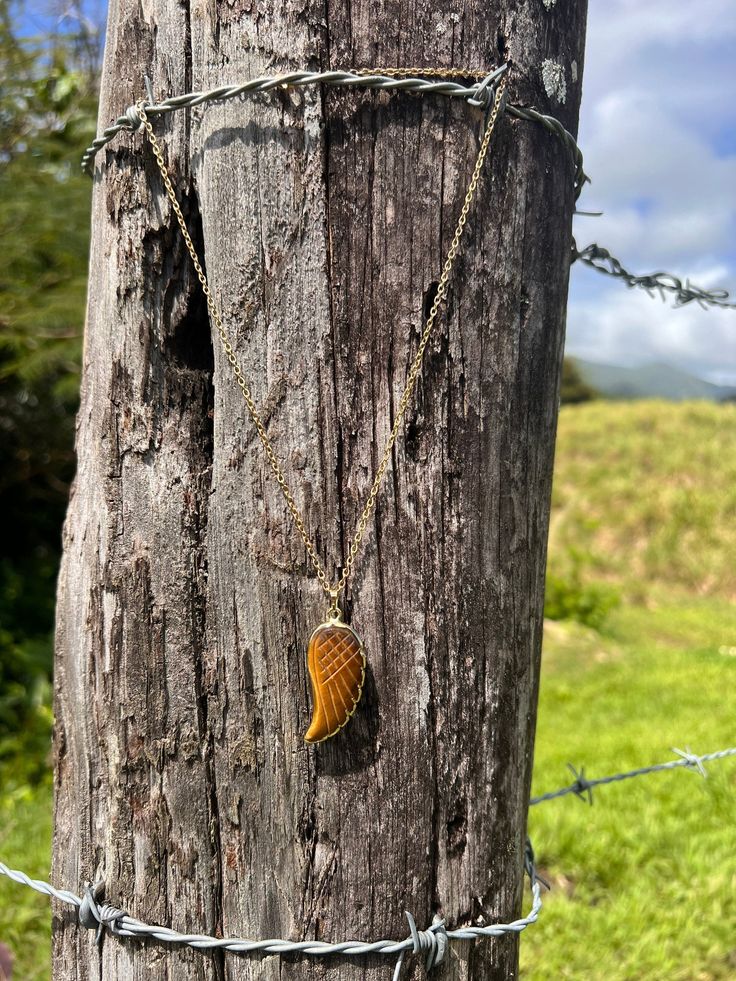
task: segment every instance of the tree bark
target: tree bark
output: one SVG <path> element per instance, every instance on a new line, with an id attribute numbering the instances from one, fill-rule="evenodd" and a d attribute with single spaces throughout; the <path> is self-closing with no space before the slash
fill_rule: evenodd
<path id="1" fill-rule="evenodd" d="M 57 628 L 54 880 L 69 887 L 104 878 L 108 899 L 143 920 L 207 934 L 337 940 L 405 937 L 407 908 L 424 929 L 439 910 L 450 925 L 507 920 L 519 915 L 541 638 L 544 569 L 573 210 L 572 163 L 561 142 L 537 125 L 501 117 L 450 288 L 348 595 L 349 619 L 364 641 L 370 667 L 358 714 L 337 738 L 310 749 L 301 739 L 310 718 L 305 646 L 326 605 L 210 325 L 196 280 L 143 137 L 120 134 L 95 174 L 88 318 L 77 444 L 79 466 L 65 530 Z M 447 99 L 309 88 L 227 103 L 155 121 L 189 224 L 276 448 L 330 573 L 343 562 L 390 427 L 477 152 L 481 114 Z M 582 74 L 585 2 L 400 0 L 278 4 L 254 1 L 201 4 L 112 0 L 99 117 L 104 124 L 140 97 L 145 73 L 158 97 L 284 70 L 382 66 L 487 67 L 511 57 L 510 99 L 552 113 L 575 132 Z M 385 959 L 254 959 L 106 938 L 101 947 L 60 907 L 54 917 L 54 978 L 375 979 L 391 976 Z M 473 947 L 453 947 L 437 980 L 514 978 L 518 941 L 512 936 Z M 563 66 L 566 94 L 542 76 L 545 58 Z"/>

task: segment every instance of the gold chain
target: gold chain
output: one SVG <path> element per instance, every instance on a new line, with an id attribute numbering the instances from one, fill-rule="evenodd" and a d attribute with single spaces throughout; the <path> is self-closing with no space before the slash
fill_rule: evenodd
<path id="1" fill-rule="evenodd" d="M 488 73 L 479 69 L 452 68 L 446 69 L 441 68 L 435 69 L 429 68 L 409 67 L 407 68 L 387 68 L 351 69 L 352 74 L 365 75 L 380 75 L 388 77 L 431 77 L 448 79 L 449 78 L 470 78 L 481 81 Z"/>
<path id="2" fill-rule="evenodd" d="M 399 408 L 354 535 L 348 547 L 347 559 L 340 578 L 332 585 L 310 537 L 271 443 L 219 312 L 189 232 L 164 161 L 161 147 L 142 103 L 138 103 L 137 110 L 159 168 L 164 186 L 205 297 L 210 316 L 217 329 L 226 358 L 231 367 L 277 483 L 303 542 L 322 589 L 330 599 L 332 612 L 338 612 L 337 602 L 351 574 L 376 502 L 380 487 L 421 367 L 422 360 L 441 305 L 446 296 L 448 284 L 491 139 L 502 101 L 505 85 L 503 79 L 498 86 L 463 205 L 443 268 L 435 296 L 399 402 Z M 479 73 L 454 70 L 384 69 L 382 74 L 402 74 L 407 73 L 475 76 L 480 77 Z"/>

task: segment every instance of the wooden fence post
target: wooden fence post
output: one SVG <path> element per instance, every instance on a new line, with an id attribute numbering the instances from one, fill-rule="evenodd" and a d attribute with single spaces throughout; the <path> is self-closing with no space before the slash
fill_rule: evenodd
<path id="1" fill-rule="evenodd" d="M 340 736 L 313 748 L 303 742 L 310 702 L 305 657 L 310 630 L 323 616 L 325 603 L 222 354 L 143 136 L 123 133 L 102 155 L 95 177 L 90 285 L 76 479 L 66 524 L 57 629 L 54 880 L 76 889 L 83 880 L 106 880 L 109 899 L 139 918 L 187 931 L 252 937 L 396 939 L 406 936 L 405 908 L 424 929 L 438 909 L 450 923 L 506 920 L 519 914 L 541 637 L 544 569 L 573 212 L 572 162 L 561 142 L 537 124 L 501 117 L 449 292 L 352 581 L 348 607 L 367 650 L 369 673 L 362 708 Z M 271 436 L 329 571 L 342 564 L 389 429 L 477 153 L 481 114 L 447 99 L 312 88 L 235 101 L 155 121 L 187 219 Z M 100 117 L 104 124 L 141 96 L 146 73 L 158 97 L 297 68 L 407 66 L 484 68 L 511 59 L 510 99 L 555 115 L 574 133 L 580 97 L 586 3 L 506 0 L 266 3 L 113 2 L 110 6 Z M 248 959 L 106 938 L 102 945 L 58 908 L 53 922 L 55 979 L 387 979 L 385 959 Z M 517 942 L 511 937 L 450 954 L 436 978 L 501 981 L 516 974 Z"/>

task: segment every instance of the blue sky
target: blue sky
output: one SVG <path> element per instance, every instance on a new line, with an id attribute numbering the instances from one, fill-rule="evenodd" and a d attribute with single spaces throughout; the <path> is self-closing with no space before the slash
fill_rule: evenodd
<path id="1" fill-rule="evenodd" d="M 574 230 L 579 247 L 594 241 L 610 249 L 634 273 L 665 269 L 704 286 L 722 286 L 736 292 L 736 2 L 727 0 L 590 0 L 580 139 L 592 185 L 587 186 L 578 207 L 605 212 L 602 218 L 575 217 Z M 736 311 L 703 310 L 693 305 L 677 309 L 579 266 L 573 266 L 568 314 L 567 352 L 596 361 L 633 365 L 652 360 L 665 361 L 713 380 L 736 383 Z"/>
<path id="2" fill-rule="evenodd" d="M 574 231 L 580 247 L 594 241 L 610 249 L 633 272 L 669 271 L 704 286 L 721 286 L 736 291 L 736 0 L 593 0 L 589 0 L 588 35 L 579 139 L 593 183 L 587 186 L 578 206 L 584 210 L 603 210 L 603 218 L 576 217 Z M 702 310 L 693 304 L 679 310 L 577 265 L 572 270 L 566 351 L 591 360 L 631 365 L 654 360 L 668 362 L 713 380 L 736 384 L 736 310 Z M 48 11 L 63 8 L 45 0 L 32 0 L 20 6 L 24 26 L 48 24 Z M 94 20 L 102 20 L 105 0 L 78 0 L 79 6 Z"/>

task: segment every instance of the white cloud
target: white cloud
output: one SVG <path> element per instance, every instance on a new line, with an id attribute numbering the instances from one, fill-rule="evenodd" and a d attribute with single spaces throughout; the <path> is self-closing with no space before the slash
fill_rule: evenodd
<path id="1" fill-rule="evenodd" d="M 730 0 L 703 0 L 695 11 L 691 3 L 660 0 L 593 0 L 590 5 L 580 138 L 593 184 L 587 188 L 579 207 L 604 210 L 603 219 L 577 218 L 574 228 L 579 247 L 594 241 L 612 250 L 634 273 L 664 269 L 706 285 L 720 285 L 736 289 L 736 74 L 733 70 L 733 42 L 736 37 L 736 5 Z M 703 311 L 693 306 L 676 309 L 632 292 L 588 269 L 576 268 L 572 278 L 567 351 L 585 357 L 625 364 L 657 359 L 704 373 L 722 369 L 736 375 L 736 311 Z"/>
<path id="2" fill-rule="evenodd" d="M 664 303 L 658 298 L 651 298 L 643 291 L 630 289 L 622 284 L 605 280 L 592 297 L 572 298 L 568 310 L 568 350 L 586 359 L 615 364 L 634 365 L 647 361 L 668 362 L 705 377 L 718 375 L 731 383 L 736 383 L 736 311 L 720 309 L 703 310 L 694 303 L 675 309 L 670 301 Z M 716 269 L 700 277 L 699 285 L 709 287 L 723 281 L 723 269 Z M 581 269 L 575 272 L 575 278 L 595 276 L 595 272 Z"/>

